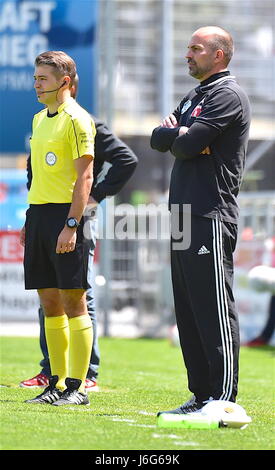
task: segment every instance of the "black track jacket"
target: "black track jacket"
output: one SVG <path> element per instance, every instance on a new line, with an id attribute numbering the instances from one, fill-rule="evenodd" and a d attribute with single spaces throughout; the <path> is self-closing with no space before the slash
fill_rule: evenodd
<path id="1" fill-rule="evenodd" d="M 187 94 L 173 113 L 177 119 L 179 128 L 173 129 L 158 127 L 153 131 L 151 138 L 151 147 L 162 152 L 170 151 L 176 157 L 171 176 L 169 196 L 169 208 L 173 204 L 179 204 L 182 211 L 182 204 L 191 204 L 191 213 L 213 218 L 218 216 L 222 220 L 237 224 L 238 216 L 238 207 L 236 199 L 241 185 L 246 155 L 251 115 L 249 102 L 245 93 L 237 83 L 234 77 L 230 76 L 230 72 L 226 71 L 213 75 Z M 189 129 L 185 136 L 177 136 L 180 126 L 185 126 Z M 212 154 L 208 155 L 200 153 L 209 146 Z"/>

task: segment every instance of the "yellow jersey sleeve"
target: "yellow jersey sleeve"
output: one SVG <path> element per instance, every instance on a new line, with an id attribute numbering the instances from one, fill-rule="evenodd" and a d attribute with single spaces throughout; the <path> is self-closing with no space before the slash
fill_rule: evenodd
<path id="1" fill-rule="evenodd" d="M 88 115 L 78 116 L 72 119 L 71 124 L 72 122 L 71 130 L 69 134 L 69 139 L 71 146 L 72 154 L 72 158 L 75 159 L 82 157 L 84 155 L 90 155 L 94 158 L 94 144 L 96 131 L 94 122 L 92 118 Z"/>

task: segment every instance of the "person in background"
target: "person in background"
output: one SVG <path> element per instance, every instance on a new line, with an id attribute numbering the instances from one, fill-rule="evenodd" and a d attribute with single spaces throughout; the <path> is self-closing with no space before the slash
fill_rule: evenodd
<path id="1" fill-rule="evenodd" d="M 252 269 L 249 274 L 250 284 L 252 288 L 261 292 L 271 292 L 271 296 L 268 307 L 268 312 L 266 321 L 260 333 L 255 337 L 243 344 L 243 346 L 252 347 L 256 347 L 268 345 L 274 335 L 275 327 L 275 288 L 274 284 L 275 274 L 275 236 L 267 239 L 265 242 L 265 249 L 262 261 L 264 265 L 256 267 L 258 274 Z M 254 271 L 253 279 L 250 278 L 252 271 Z M 261 276 L 259 277 L 258 269 L 261 269 Z M 264 276 L 263 273 L 263 268 L 264 270 Z"/>
<path id="2" fill-rule="evenodd" d="M 254 338 L 243 344 L 244 346 L 251 347 L 256 347 L 268 345 L 274 333 L 275 329 L 275 295 L 272 295 L 269 304 L 267 320 L 261 332 Z"/>
<path id="3" fill-rule="evenodd" d="M 88 273 L 87 278 L 88 287 L 86 293 L 87 307 L 93 326 L 93 337 L 92 350 L 85 384 L 86 391 L 90 392 L 99 390 L 98 379 L 100 360 L 100 353 L 98 341 L 98 333 L 94 289 L 92 285 L 93 275 L 93 264 L 96 245 L 97 229 L 97 205 L 107 197 L 117 195 L 133 174 L 138 163 L 138 159 L 134 152 L 120 139 L 110 131 L 105 123 L 93 115 L 93 119 L 96 128 L 95 147 L 95 153 L 93 177 L 94 179 L 88 203 L 89 211 L 89 228 L 91 239 L 90 243 Z M 45 335 L 43 307 L 40 306 L 39 311 L 40 337 L 40 346 L 43 357 L 40 363 L 41 371 L 35 376 L 20 383 L 20 386 L 25 388 L 44 387 L 48 386 L 51 372 L 47 343 Z M 70 90 L 72 97 L 76 99 L 79 85 L 79 79 L 77 74 Z M 27 162 L 28 188 L 30 188 L 32 177 L 31 160 L 30 155 Z M 105 161 L 111 165 L 107 172 L 103 177 Z"/>

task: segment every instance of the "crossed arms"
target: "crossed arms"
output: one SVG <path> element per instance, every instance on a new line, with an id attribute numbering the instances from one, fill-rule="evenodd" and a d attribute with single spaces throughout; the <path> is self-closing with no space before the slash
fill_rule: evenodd
<path id="1" fill-rule="evenodd" d="M 180 127 L 174 114 L 171 114 L 162 120 L 162 124 L 153 131 L 151 139 L 151 147 L 162 152 L 170 151 L 177 158 L 184 160 L 191 159 L 203 154 L 208 156 L 211 152 L 210 147 L 211 143 L 219 133 L 219 132 L 216 128 L 200 122 L 194 122 L 189 128 L 185 126 L 181 126 Z"/>

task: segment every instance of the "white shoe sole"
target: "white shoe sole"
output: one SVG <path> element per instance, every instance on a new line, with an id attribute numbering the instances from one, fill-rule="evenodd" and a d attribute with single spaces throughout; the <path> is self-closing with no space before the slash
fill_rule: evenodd
<path id="1" fill-rule="evenodd" d="M 99 386 L 93 386 L 95 387 L 86 388 L 85 386 L 85 391 L 88 392 L 99 392 Z"/>
<path id="2" fill-rule="evenodd" d="M 31 389 L 36 388 L 45 388 L 49 385 L 45 384 L 47 385 L 35 385 L 31 386 L 25 385 L 21 383 L 18 385 L 23 388 Z"/>

